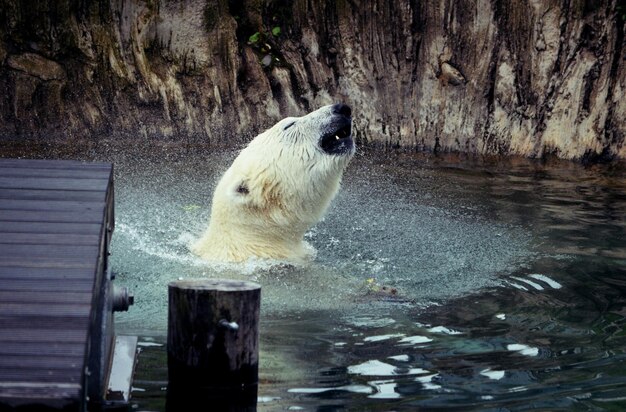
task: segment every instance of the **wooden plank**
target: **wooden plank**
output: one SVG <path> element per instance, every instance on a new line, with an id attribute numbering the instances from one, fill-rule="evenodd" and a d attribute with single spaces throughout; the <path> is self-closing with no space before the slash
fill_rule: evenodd
<path id="1" fill-rule="evenodd" d="M 94 264 L 100 250 L 98 246 L 70 245 L 4 245 L 0 250 L 0 259 L 5 256 L 20 256 L 26 258 L 33 256 L 73 257 L 86 257 L 94 259 Z"/>
<path id="2" fill-rule="evenodd" d="M 73 304 L 90 304 L 92 300 L 92 290 L 77 292 L 58 291 L 54 292 L 50 291 L 10 291 L 0 290 L 0 302 L 7 303 L 20 303 L 24 302 L 33 303 L 57 303 L 59 304 L 69 302 Z"/>
<path id="3" fill-rule="evenodd" d="M 54 344 L 59 343 L 80 343 L 84 344 L 87 340 L 87 326 L 90 319 L 81 319 L 66 317 L 61 317 L 56 319 L 44 318 L 29 318 L 24 316 L 4 317 L 0 316 L 0 326 L 2 326 L 2 330 L 0 330 L 0 346 L 7 342 L 38 342 Z"/>
<path id="4" fill-rule="evenodd" d="M 0 210 L 37 210 L 60 211 L 76 211 L 99 210 L 103 210 L 107 207 L 105 201 L 93 202 L 59 200 L 40 200 L 18 199 L 0 199 Z"/>
<path id="5" fill-rule="evenodd" d="M 80 268 L 89 269 L 95 269 L 95 265 L 92 259 L 78 258 L 66 258 L 40 257 L 33 259 L 30 261 L 24 261 L 22 257 L 18 257 L 14 258 L 6 258 L 4 264 L 12 266 L 17 266 L 27 268 L 43 268 L 72 269 Z"/>
<path id="6" fill-rule="evenodd" d="M 95 260 L 84 257 L 65 258 L 51 257 L 40 257 L 32 258 L 28 261 L 24 261 L 24 257 L 0 257 L 1 262 L 0 264 L 10 266 L 28 268 L 45 268 L 68 269 L 76 269 L 80 268 L 87 269 L 95 269 L 96 267 Z"/>
<path id="7" fill-rule="evenodd" d="M 4 403 L 18 408 L 19 411 L 38 410 L 55 410 L 53 409 L 68 411 L 79 410 L 79 403 L 82 392 L 82 387 L 79 383 L 57 382 L 0 382 L 0 404 Z M 42 404 L 47 407 L 42 409 Z"/>
<path id="8" fill-rule="evenodd" d="M 32 355 L 53 356 L 84 356 L 85 348 L 82 343 L 71 343 L 41 342 L 3 342 L 0 346 L 0 357 L 5 356 L 28 356 Z"/>
<path id="9" fill-rule="evenodd" d="M 4 221 L 25 222 L 52 222 L 75 223 L 93 223 L 102 224 L 104 212 L 101 208 L 100 210 L 70 211 L 27 210 L 0 210 L 0 220 Z"/>
<path id="10" fill-rule="evenodd" d="M 27 177 L 18 179 L 11 177 L 4 177 L 0 176 L 0 188 L 7 189 L 26 189 L 49 190 L 85 191 L 100 191 L 105 192 L 109 183 L 109 179 L 90 179 L 68 178 L 45 178 Z"/>
<path id="11" fill-rule="evenodd" d="M 100 242 L 99 236 L 95 235 L 62 234 L 30 233 L 12 233 L 10 232 L 0 233 L 0 244 L 5 244 L 56 245 L 74 245 L 97 246 Z"/>
<path id="12" fill-rule="evenodd" d="M 34 281 L 39 282 L 42 280 L 52 280 L 61 285 L 79 281 L 85 281 L 94 282 L 95 268 L 92 267 L 87 269 L 83 268 L 33 268 L 12 266 L 7 264 L 2 264 L 0 267 L 0 279 L 7 282 L 18 279 L 24 281 Z"/>
<path id="13" fill-rule="evenodd" d="M 0 176 L 17 178 L 28 177 L 55 178 L 66 178 L 89 179 L 104 179 L 108 180 L 110 178 L 111 170 L 106 168 L 96 168 L 70 169 L 46 168 L 38 168 L 34 169 L 30 168 L 14 167 L 2 167 L 0 164 Z"/>
<path id="14" fill-rule="evenodd" d="M 93 290 L 93 279 L 89 278 L 84 280 L 57 278 L 48 278 L 43 281 L 36 279 L 8 279 L 0 278 L 0 290 L 5 291 L 20 292 L 25 291 L 53 293 L 62 292 L 79 292 L 83 293 L 87 292 L 91 293 Z M 23 268 L 27 270 L 32 268 Z"/>
<path id="15" fill-rule="evenodd" d="M 96 266 L 100 251 L 97 246 L 34 245 L 22 244 L 3 244 L 0 248 L 0 266 L 27 267 L 42 267 L 42 266 L 74 268 L 83 267 L 87 268 Z"/>
<path id="16" fill-rule="evenodd" d="M 94 202 L 102 201 L 103 195 L 102 191 L 90 190 L 77 191 L 67 190 L 58 190 L 12 189 L 0 188 L 0 199 L 38 200 L 74 201 L 90 201 Z"/>
<path id="17" fill-rule="evenodd" d="M 5 265 L 13 267 L 32 268 L 45 268 L 47 264 L 49 268 L 66 269 L 90 269 L 95 271 L 97 268 L 97 263 L 94 258 L 86 256 L 67 256 L 63 257 L 53 256 L 31 256 L 27 261 L 25 256 L 3 256 L 2 252 L 2 248 L 0 248 L 0 267 Z M 53 281 L 59 281 L 57 278 Z"/>
<path id="18" fill-rule="evenodd" d="M 3 330 L 0 334 L 0 352 L 6 353 L 6 342 L 23 343 L 39 343 L 55 347 L 70 343 L 77 344 L 84 344 L 87 337 L 87 328 L 90 322 L 89 312 L 81 307 L 81 313 L 69 313 L 73 309 L 67 307 L 64 314 L 58 315 L 58 311 L 54 311 L 54 316 L 40 316 L 40 309 L 43 305 L 38 305 L 36 314 L 32 315 L 20 313 L 16 314 L 8 314 L 2 313 L 0 324 Z M 28 305 L 27 310 L 34 306 Z"/>
<path id="19" fill-rule="evenodd" d="M 95 282 L 102 277 L 102 269 L 106 261 L 106 246 L 114 223 L 113 206 L 112 165 L 107 163 L 91 164 L 80 161 L 32 160 L 0 159 L 0 405 L 12 399 L 27 405 L 36 400 L 48 405 L 78 405 L 86 389 L 82 387 L 90 340 L 89 327 L 99 327 L 92 324 Z"/>
<path id="20" fill-rule="evenodd" d="M 49 222 L 22 222 L 4 221 L 0 220 L 0 233 L 28 233 L 51 234 L 65 234 L 100 235 L 103 227 L 99 224 L 91 223 L 71 223 Z"/>
<path id="21" fill-rule="evenodd" d="M 62 322 L 57 322 L 47 328 L 34 328 L 29 325 L 22 324 L 18 326 L 4 325 L 0 333 L 0 346 L 4 346 L 8 342 L 18 343 L 21 342 L 25 343 L 27 342 L 51 344 L 63 344 L 67 343 L 84 344 L 87 340 L 87 331 L 82 323 L 80 328 L 72 328 L 56 329 L 52 326 L 59 327 L 67 325 L 70 320 L 69 318 Z"/>
<path id="22" fill-rule="evenodd" d="M 37 159 L 24 159 L 4 158 L 0 158 L 0 167 L 4 167 L 43 168 L 66 169 L 76 169 L 80 170 L 91 169 L 112 169 L 112 163 L 100 162 L 92 162 L 77 160 L 59 160 Z"/>
<path id="23" fill-rule="evenodd" d="M 29 317 L 36 316 L 52 318 L 59 317 L 68 317 L 83 318 L 90 315 L 90 305 L 70 304 L 49 304 L 27 303 L 10 303 L 0 302 L 0 316 L 25 317 Z"/>
<path id="24" fill-rule="evenodd" d="M 45 369 L 49 370 L 56 369 L 65 369 L 72 370 L 82 368 L 82 356 L 45 356 L 34 354 L 36 355 L 8 356 L 0 357 L 0 370 L 9 368 L 30 369 Z"/>
<path id="25" fill-rule="evenodd" d="M 46 368 L 34 369 L 10 368 L 6 368 L 0 367 L 0 381 L 8 382 L 54 382 L 77 383 L 81 383 L 82 372 L 82 368 L 74 369 L 69 368 L 57 369 Z"/>
<path id="26" fill-rule="evenodd" d="M 70 245 L 14 245 L 8 244 L 1 247 L 0 250 L 0 257 L 5 256 L 11 256 L 18 255 L 26 257 L 31 256 L 51 256 L 62 257 L 66 256 L 70 257 L 81 256 L 96 257 L 100 249 L 96 246 Z"/>

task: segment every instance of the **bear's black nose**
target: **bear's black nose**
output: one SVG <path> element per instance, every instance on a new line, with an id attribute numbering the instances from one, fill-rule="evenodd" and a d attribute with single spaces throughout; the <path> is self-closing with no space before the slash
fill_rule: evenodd
<path id="1" fill-rule="evenodd" d="M 339 103 L 332 106 L 332 113 L 334 114 L 338 114 L 343 115 L 347 117 L 351 117 L 351 108 L 347 105 Z"/>

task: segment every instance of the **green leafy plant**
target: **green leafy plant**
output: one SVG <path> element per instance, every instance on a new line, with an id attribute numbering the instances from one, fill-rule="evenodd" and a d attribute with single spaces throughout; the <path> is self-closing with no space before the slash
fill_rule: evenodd
<path id="1" fill-rule="evenodd" d="M 282 33 L 281 27 L 276 25 L 272 27 L 265 27 L 254 33 L 248 37 L 248 43 L 256 52 L 263 67 L 270 68 L 276 64 L 282 64 L 281 52 L 278 50 L 277 39 Z"/>
<path id="2" fill-rule="evenodd" d="M 255 32 L 254 34 L 249 37 L 249 42 L 253 44 L 257 43 L 260 39 L 261 35 L 260 32 Z"/>

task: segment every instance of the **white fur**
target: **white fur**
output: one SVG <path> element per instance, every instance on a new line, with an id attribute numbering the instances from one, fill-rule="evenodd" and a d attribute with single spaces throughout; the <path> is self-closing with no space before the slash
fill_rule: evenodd
<path id="1" fill-rule="evenodd" d="M 309 260 L 314 249 L 303 240 L 304 233 L 321 218 L 338 190 L 343 172 L 354 153 L 354 148 L 342 155 L 326 154 L 319 146 L 319 138 L 329 130 L 332 116 L 331 106 L 326 106 L 300 118 L 286 118 L 256 137 L 242 151 L 222 177 L 214 192 L 208 229 L 190 249 L 205 260 L 232 262 L 241 262 L 253 257 L 283 260 L 299 263 Z M 292 122 L 296 123 L 284 130 Z"/>

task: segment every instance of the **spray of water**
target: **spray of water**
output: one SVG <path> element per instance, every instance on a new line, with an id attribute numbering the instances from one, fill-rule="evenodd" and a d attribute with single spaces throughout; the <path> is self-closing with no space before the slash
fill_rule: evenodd
<path id="1" fill-rule="evenodd" d="M 279 316 L 302 311 L 332 311 L 348 319 L 366 308 L 376 311 L 406 306 L 415 307 L 462 295 L 499 282 L 498 275 L 511 269 L 529 256 L 530 235 L 521 228 L 488 220 L 479 208 L 453 199 L 434 199 L 428 190 L 412 190 L 394 181 L 392 173 L 376 171 L 370 164 L 355 162 L 349 170 L 341 190 L 325 218 L 305 236 L 317 250 L 317 258 L 308 266 L 296 266 L 283 262 L 253 260 L 240 264 L 218 264 L 205 262 L 190 253 L 188 247 L 204 230 L 208 221 L 212 189 L 233 155 L 227 154 L 208 159 L 191 159 L 187 162 L 135 163 L 118 163 L 116 181 L 116 226 L 112 246 L 112 264 L 120 282 L 131 289 L 137 298 L 135 308 L 117 319 L 120 326 L 153 333 L 165 330 L 167 315 L 167 283 L 182 278 L 229 278 L 258 281 L 263 287 L 262 310 L 266 316 Z M 432 177 L 423 173 L 411 187 L 424 187 Z"/>

